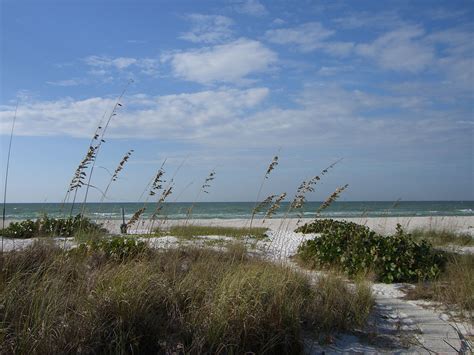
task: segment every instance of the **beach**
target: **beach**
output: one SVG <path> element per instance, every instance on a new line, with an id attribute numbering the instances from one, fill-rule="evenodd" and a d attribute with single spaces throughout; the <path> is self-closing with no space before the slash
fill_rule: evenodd
<path id="1" fill-rule="evenodd" d="M 405 231 L 420 229 L 448 230 L 463 233 L 474 234 L 474 216 L 436 216 L 428 217 L 424 216 L 422 217 L 377 217 L 355 218 L 333 218 L 336 220 L 344 220 L 364 225 L 381 234 L 389 234 L 394 233 L 399 223 Z M 315 219 L 304 219 L 290 218 L 286 219 L 278 218 L 265 220 L 261 219 L 254 219 L 252 222 L 252 227 L 266 227 L 273 231 L 292 231 L 297 227 L 313 221 Z M 250 219 L 192 219 L 187 223 L 192 225 L 213 226 L 240 227 L 248 227 L 250 224 Z M 121 221 L 117 220 L 100 221 L 111 233 L 119 233 Z M 169 226 L 182 225 L 186 222 L 181 219 L 169 219 L 171 220 L 157 221 L 155 225 L 165 228 Z M 140 225 L 135 231 L 146 231 L 147 221 L 145 224 L 139 223 Z"/>
<path id="2" fill-rule="evenodd" d="M 334 220 L 344 221 L 348 221 L 367 226 L 378 233 L 386 235 L 394 233 L 399 223 L 405 231 L 410 231 L 418 229 L 447 230 L 459 233 L 464 233 L 474 235 L 474 216 L 414 216 L 412 217 L 375 217 L 353 218 L 334 218 Z M 293 218 L 277 218 L 264 220 L 260 218 L 252 220 L 252 227 L 265 227 L 273 231 L 283 231 L 287 232 L 292 231 L 298 226 L 302 226 L 306 223 L 311 223 L 315 219 L 305 218 L 301 219 Z M 187 224 L 203 226 L 249 227 L 250 223 L 250 218 L 232 218 L 228 219 L 212 218 L 201 219 L 197 218 L 188 221 Z M 94 219 L 97 223 L 101 223 L 110 233 L 120 233 L 120 226 L 122 222 L 116 219 L 107 220 L 101 219 Z M 182 225 L 186 222 L 182 219 L 158 219 L 153 226 L 165 228 Z M 137 225 L 131 228 L 130 232 L 135 234 L 147 232 L 149 228 L 149 224 L 148 220 L 140 220 Z M 11 223 L 20 221 L 17 219 L 6 219 L 5 228 Z"/>
<path id="3" fill-rule="evenodd" d="M 332 344 L 321 345 L 311 337 L 305 337 L 305 353 L 318 354 L 323 351 L 334 352 L 351 352 L 355 351 L 373 353 L 387 350 L 380 339 L 391 339 L 395 351 L 422 352 L 429 349 L 444 353 L 451 349 L 446 341 L 458 348 L 464 345 L 458 334 L 469 336 L 473 334 L 472 324 L 453 320 L 450 312 L 442 308 L 436 309 L 436 304 L 424 301 L 408 301 L 404 299 L 406 287 L 415 287 L 402 283 L 387 284 L 375 283 L 371 286 L 376 305 L 368 325 L 376 330 L 378 339 L 372 344 L 365 343 L 363 339 L 347 333 L 339 334 Z M 252 221 L 252 227 L 268 227 L 267 238 L 260 240 L 247 240 L 246 245 L 250 253 L 261 257 L 278 265 L 286 265 L 293 269 L 310 277 L 315 283 L 322 274 L 320 270 L 310 271 L 302 269 L 294 263 L 292 258 L 303 241 L 314 238 L 316 234 L 295 233 L 294 228 L 314 220 L 283 219 L 277 218 L 268 220 L 256 219 Z M 409 217 L 345 218 L 337 219 L 363 224 L 380 233 L 388 235 L 394 232 L 399 223 L 407 232 L 419 229 L 446 230 L 474 235 L 474 216 L 450 216 L 446 217 Z M 221 235 L 198 235 L 190 239 L 182 239 L 176 236 L 166 235 L 147 237 L 142 234 L 148 232 L 148 220 L 139 223 L 131 230 L 131 234 L 141 234 L 137 239 L 144 242 L 153 249 L 170 250 L 177 248 L 198 247 L 223 250 L 234 242 L 233 238 Z M 222 227 L 250 227 L 250 219 L 192 219 L 186 225 Z M 32 244 L 36 238 L 30 239 L 4 239 L 4 250 L 22 249 Z M 182 226 L 187 222 L 177 219 L 156 222 L 154 226 L 164 229 L 174 226 Z M 77 243 L 73 238 L 54 238 L 57 245 L 68 249 L 76 247 Z M 112 233 L 119 233 L 121 222 L 117 220 L 99 221 Z M 411 345 L 407 348 L 402 343 L 403 337 L 410 339 Z M 474 252 L 473 247 L 464 247 L 469 249 L 468 253 Z"/>

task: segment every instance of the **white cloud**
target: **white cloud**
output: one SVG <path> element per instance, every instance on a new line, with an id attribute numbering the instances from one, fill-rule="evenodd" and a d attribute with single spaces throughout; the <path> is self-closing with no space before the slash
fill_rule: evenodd
<path id="1" fill-rule="evenodd" d="M 95 75 L 105 75 L 110 74 L 110 70 L 114 69 L 119 71 L 130 70 L 137 68 L 142 73 L 148 75 L 156 75 L 158 72 L 158 60 L 150 58 L 140 58 L 140 59 L 129 57 L 121 57 L 113 58 L 106 56 L 102 56 L 92 55 L 84 58 L 84 62 L 89 66 L 93 68 L 88 72 Z"/>
<path id="2" fill-rule="evenodd" d="M 472 31 L 460 28 L 452 28 L 447 30 L 437 31 L 432 33 L 426 36 L 426 42 L 433 44 L 443 45 L 441 52 L 443 56 L 457 56 L 472 57 L 474 54 L 474 41 L 472 41 L 473 34 Z"/>
<path id="3" fill-rule="evenodd" d="M 334 86 L 310 86 L 298 95 L 291 108 L 281 105 L 263 105 L 270 92 L 267 88 L 255 88 L 243 90 L 225 88 L 198 92 L 153 97 L 143 94 L 124 98 L 122 110 L 109 127 L 108 137 L 184 140 L 205 146 L 238 147 L 272 147 L 276 145 L 295 146 L 309 148 L 343 145 L 419 145 L 421 141 L 435 142 L 441 139 L 445 142 L 454 141 L 464 143 L 470 139 L 469 130 L 472 125 L 466 124 L 465 115 L 458 108 L 441 110 L 423 97 L 418 97 L 411 94 L 381 95 L 355 90 L 349 90 Z M 21 104 L 18 110 L 16 131 L 17 135 L 44 136 L 57 135 L 89 138 L 103 113 L 114 105 L 114 99 L 102 98 L 91 98 L 86 100 L 65 99 L 45 102 L 33 101 Z M 14 106 L 2 106 L 0 110 L 0 134 L 8 134 Z"/>
<path id="4" fill-rule="evenodd" d="M 125 57 L 112 58 L 101 56 L 97 56 L 93 55 L 85 58 L 84 60 L 87 65 L 95 67 L 105 68 L 110 67 L 114 67 L 117 69 L 125 69 L 133 64 L 137 63 L 137 59 L 133 58 Z"/>
<path id="5" fill-rule="evenodd" d="M 446 79 L 450 85 L 458 89 L 462 89 L 466 93 L 472 98 L 474 94 L 473 90 L 474 74 L 474 46 L 472 30 L 464 28 L 452 28 L 447 30 L 437 31 L 432 33 L 425 38 L 426 42 L 438 48 L 439 54 L 435 63 L 437 69 L 446 74 Z"/>
<path id="6" fill-rule="evenodd" d="M 331 42 L 327 42 L 323 43 L 322 48 L 323 51 L 333 56 L 340 57 L 346 56 L 353 52 L 354 48 L 355 48 L 355 44 L 351 42 L 340 42 L 335 41 Z"/>
<path id="7" fill-rule="evenodd" d="M 325 76 L 333 76 L 342 74 L 344 72 L 349 72 L 354 70 L 354 67 L 347 65 L 345 65 L 340 66 L 322 66 L 317 72 L 318 75 Z"/>
<path id="8" fill-rule="evenodd" d="M 435 8 L 427 11 L 427 14 L 431 19 L 436 20 L 445 20 L 458 19 L 468 13 L 468 11 L 464 10 L 454 10 L 443 8 Z"/>
<path id="9" fill-rule="evenodd" d="M 286 21 L 280 18 L 275 18 L 272 22 L 272 24 L 277 25 L 282 25 L 286 23 Z"/>
<path id="10" fill-rule="evenodd" d="M 192 27 L 190 31 L 182 34 L 180 38 L 196 43 L 217 43 L 228 39 L 233 36 L 231 28 L 233 21 L 229 18 L 224 16 L 218 15 L 191 14 L 186 17 L 192 23 Z"/>
<path id="11" fill-rule="evenodd" d="M 350 53 L 354 49 L 354 44 L 350 42 L 330 41 L 327 40 L 334 35 L 335 31 L 325 28 L 320 22 L 311 22 L 293 27 L 268 30 L 265 34 L 265 38 L 270 42 L 283 45 L 293 45 L 303 52 L 310 52 L 316 50 L 321 50 L 333 56 L 344 56 Z"/>
<path id="12" fill-rule="evenodd" d="M 212 131 L 211 127 L 220 127 L 231 120 L 245 116 L 263 102 L 268 95 L 268 88 L 253 88 L 248 90 L 223 89 L 154 97 L 142 94 L 128 97 L 123 100 L 123 108 L 112 122 L 109 128 L 109 136 L 119 137 L 194 139 L 206 136 Z M 111 109 L 115 103 L 115 99 L 97 97 L 84 100 L 75 100 L 68 98 L 52 101 L 35 101 L 23 102 L 18 108 L 15 134 L 30 136 L 70 136 L 88 138 L 93 132 L 104 112 Z M 0 111 L 0 134 L 7 134 L 14 111 L 14 106 L 1 106 Z"/>
<path id="13" fill-rule="evenodd" d="M 111 108 L 113 104 L 113 99 L 93 98 L 82 100 L 74 100 L 70 98 L 66 98 L 54 101 L 23 101 L 18 108 L 16 126 L 16 134 L 20 135 L 35 136 L 45 136 L 56 135 L 75 136 L 82 137 L 90 135 L 99 119 L 107 109 Z M 2 123 L 8 121 L 8 117 L 12 117 L 13 112 L 11 107 L 4 106 L 0 108 L 0 116 L 2 119 Z M 2 125 L 0 131 L 4 134 L 6 125 Z"/>
<path id="14" fill-rule="evenodd" d="M 144 44 L 148 42 L 146 40 L 136 39 L 130 39 L 126 40 L 127 43 L 134 44 Z"/>
<path id="15" fill-rule="evenodd" d="M 459 139 L 465 143 L 469 140 L 469 134 L 463 131 L 470 126 L 455 119 L 464 116 L 460 112 L 430 108 L 430 102 L 417 101 L 417 97 L 377 95 L 356 90 L 347 90 L 339 87 L 322 86 L 306 88 L 296 100 L 297 106 L 291 109 L 274 106 L 268 109 L 259 111 L 245 121 L 235 121 L 226 132 L 221 130 L 219 136 L 228 137 L 234 132 L 240 132 L 240 139 L 259 145 L 271 146 L 272 142 L 280 142 L 285 145 L 294 145 L 308 147 L 314 146 L 363 145 L 419 145 L 419 141 L 433 142 L 439 139 L 453 142 Z"/>
<path id="16" fill-rule="evenodd" d="M 398 71 L 418 72 L 423 70 L 429 66 L 434 60 L 434 48 L 423 41 L 424 31 L 421 27 L 410 25 L 383 34 L 371 43 L 365 44 L 358 44 L 356 47 L 356 53 L 360 55 L 374 60 L 383 68 Z"/>
<path id="17" fill-rule="evenodd" d="M 244 0 L 244 1 L 235 6 L 236 11 L 240 13 L 247 14 L 253 16 L 262 16 L 267 14 L 268 12 L 264 5 L 262 4 L 257 0 Z"/>
<path id="18" fill-rule="evenodd" d="M 235 41 L 225 44 L 193 50 L 174 53 L 163 57 L 164 61 L 169 61 L 172 67 L 174 75 L 185 80 L 206 84 L 218 82 L 232 82 L 237 83 L 246 81 L 249 75 L 267 70 L 277 59 L 277 55 L 258 41 L 241 38 Z"/>
<path id="19" fill-rule="evenodd" d="M 143 58 L 138 61 L 137 66 L 143 74 L 151 76 L 155 76 L 159 74 L 158 63 L 159 61 L 155 59 L 147 58 Z"/>
<path id="20" fill-rule="evenodd" d="M 405 24 L 400 17 L 397 12 L 393 11 L 389 11 L 385 12 L 381 12 L 377 13 L 369 12 L 352 12 L 339 17 L 331 19 L 339 28 L 346 29 L 371 28 L 398 28 L 404 26 Z"/>
<path id="21" fill-rule="evenodd" d="M 318 22 L 310 22 L 291 28 L 275 29 L 266 31 L 265 36 L 270 42 L 278 44 L 290 44 L 298 46 L 301 50 L 306 52 L 321 48 L 322 42 L 333 35 L 334 31 L 324 28 L 324 26 Z"/>
<path id="22" fill-rule="evenodd" d="M 68 87 L 72 86 L 76 86 L 87 83 L 86 82 L 86 80 L 80 79 L 68 79 L 64 80 L 52 81 L 47 81 L 46 83 L 53 86 Z"/>

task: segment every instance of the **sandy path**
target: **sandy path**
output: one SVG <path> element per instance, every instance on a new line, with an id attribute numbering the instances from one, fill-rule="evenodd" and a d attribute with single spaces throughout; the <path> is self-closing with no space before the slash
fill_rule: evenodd
<path id="1" fill-rule="evenodd" d="M 403 299 L 405 294 L 400 290 L 405 284 L 385 284 L 377 283 L 372 286 L 376 302 L 375 309 L 367 327 L 359 335 L 340 334 L 330 346 L 321 346 L 310 339 L 306 339 L 306 348 L 309 353 L 319 354 L 323 352 L 327 354 L 354 353 L 380 353 L 447 354 L 456 353 L 454 349 L 463 350 L 469 353 L 467 343 L 462 341 L 456 330 L 460 330 L 462 335 L 474 336 L 474 330 L 471 324 L 456 324 L 449 321 L 450 316 L 439 312 L 433 308 L 423 307 L 416 302 Z M 282 262 L 289 262 L 289 257 L 295 253 L 302 240 L 309 239 L 315 236 L 289 232 L 285 233 L 269 232 L 270 241 L 260 242 L 259 249 L 264 250 L 267 258 Z M 316 280 L 321 273 L 300 269 L 290 261 L 291 265 Z"/>

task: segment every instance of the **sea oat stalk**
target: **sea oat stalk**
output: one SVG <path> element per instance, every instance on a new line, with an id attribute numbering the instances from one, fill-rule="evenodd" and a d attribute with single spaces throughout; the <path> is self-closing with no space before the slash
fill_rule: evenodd
<path id="1" fill-rule="evenodd" d="M 348 184 L 344 184 L 346 185 L 337 188 L 321 205 L 318 209 L 316 213 L 316 215 L 319 215 L 323 210 L 327 208 L 334 202 L 338 199 L 340 195 L 349 185 Z"/>
<path id="2" fill-rule="evenodd" d="M 127 229 L 129 229 L 133 224 L 137 222 L 142 214 L 145 210 L 144 206 L 143 208 L 141 208 L 134 213 L 131 218 L 127 223 Z"/>
<path id="3" fill-rule="evenodd" d="M 273 214 L 280 208 L 282 202 L 286 197 L 286 192 L 283 193 L 277 197 L 275 201 L 268 210 L 265 216 L 264 215 L 263 224 L 267 218 L 268 219 L 272 218 Z"/>
<path id="4" fill-rule="evenodd" d="M 18 100 L 17 102 L 13 119 L 12 126 L 10 136 L 7 160 L 5 177 L 4 190 L 3 202 L 2 219 L 2 229 L 1 250 L 3 255 L 4 245 L 4 241 L 3 232 L 5 228 L 6 206 L 7 189 L 8 185 L 8 180 L 9 166 L 11 153 L 11 149 L 13 137 L 13 134 L 16 120 L 18 105 Z"/>
<path id="5" fill-rule="evenodd" d="M 207 194 L 209 193 L 208 188 L 212 186 L 210 184 L 215 178 L 215 174 L 216 176 L 215 170 L 212 170 L 206 178 L 200 189 L 197 194 L 195 199 L 190 208 L 188 209 L 186 218 L 185 222 L 185 226 L 186 226 L 192 214 L 193 209 L 197 200 L 202 192 L 206 193 Z"/>
<path id="6" fill-rule="evenodd" d="M 106 197 L 108 191 L 112 183 L 116 181 L 120 172 L 122 171 L 126 163 L 127 163 L 131 156 L 134 151 L 135 150 L 131 149 L 125 154 L 119 163 L 111 177 L 102 197 L 100 201 L 102 203 Z"/>
<path id="7" fill-rule="evenodd" d="M 88 178 L 88 181 L 86 185 L 86 189 L 82 207 L 82 214 L 84 214 L 90 185 L 94 169 L 97 156 L 103 143 L 105 143 L 104 137 L 108 128 L 113 117 L 117 115 L 118 109 L 123 106 L 121 101 L 129 86 L 133 81 L 131 78 L 127 83 L 125 87 L 120 95 L 117 99 L 113 108 L 105 124 L 100 137 L 100 141 L 98 142 L 91 168 Z"/>
<path id="8" fill-rule="evenodd" d="M 297 224 L 298 226 L 302 219 L 303 215 L 303 211 L 302 209 L 306 202 L 306 194 L 315 191 L 314 187 L 321 179 L 325 175 L 337 164 L 343 159 L 340 158 L 321 171 L 320 175 L 316 175 L 309 179 L 302 182 L 299 186 L 292 201 L 289 205 L 287 210 L 280 224 L 279 230 L 284 231 L 288 230 L 291 221 L 286 219 L 290 214 L 292 210 L 298 210 L 296 226 Z M 284 229 L 283 226 L 286 220 L 287 225 Z"/>
<path id="9" fill-rule="evenodd" d="M 263 188 L 264 182 L 268 179 L 271 172 L 275 169 L 278 164 L 278 162 L 279 158 L 276 154 L 273 158 L 266 171 L 264 177 L 261 182 L 254 207 L 250 221 L 249 230 L 251 230 L 253 222 L 255 215 L 257 212 L 257 207 L 259 203 L 260 195 Z"/>
<path id="10" fill-rule="evenodd" d="M 151 222 L 150 233 L 153 229 L 154 223 L 159 214 L 163 207 L 163 205 L 168 197 L 168 196 L 172 194 L 173 189 L 174 185 L 172 180 L 169 187 L 164 190 L 163 191 L 157 203 L 157 206 L 154 212 L 151 217 Z"/>
<path id="11" fill-rule="evenodd" d="M 253 214 L 256 214 L 267 208 L 273 201 L 273 199 L 277 197 L 279 195 L 272 194 L 266 198 L 256 206 L 253 210 Z"/>
<path id="12" fill-rule="evenodd" d="M 78 192 L 78 189 L 85 185 L 85 180 L 87 175 L 85 171 L 90 163 L 95 159 L 95 155 L 98 145 L 100 134 L 102 127 L 102 122 L 105 117 L 107 112 L 104 113 L 95 131 L 93 136 L 90 141 L 88 149 L 85 156 L 77 168 L 70 183 L 61 207 L 61 210 L 63 210 L 64 205 L 69 199 L 70 195 L 74 190 L 74 195 L 72 201 L 69 216 L 71 218 L 73 211 Z"/>

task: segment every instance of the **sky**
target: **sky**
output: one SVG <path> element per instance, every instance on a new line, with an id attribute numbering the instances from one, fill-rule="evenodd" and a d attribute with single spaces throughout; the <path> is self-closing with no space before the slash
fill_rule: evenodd
<path id="1" fill-rule="evenodd" d="M 135 150 L 106 197 L 109 202 L 136 201 L 164 161 L 165 179 L 174 181 L 174 193 L 169 201 L 194 201 L 206 176 L 215 169 L 216 175 L 207 194 L 200 194 L 199 201 L 254 201 L 267 168 L 275 154 L 280 162 L 263 184 L 262 195 L 286 192 L 291 197 L 302 180 L 312 177 L 339 158 L 343 159 L 324 177 L 309 200 L 323 200 L 339 186 L 350 184 L 340 200 L 473 200 L 474 1 L 349 1 L 223 0 L 219 1 L 149 0 L 1 0 L 0 114 L 1 182 L 3 191 L 10 131 L 17 107 L 6 199 L 11 202 L 62 202 L 74 172 L 86 153 L 90 140 L 103 117 L 107 118 L 122 91 L 126 89 L 115 116 L 110 121 L 91 182 L 98 189 L 104 189 L 121 158 L 130 148 Z M 98 201 L 102 195 L 93 187 L 88 201 Z"/>

